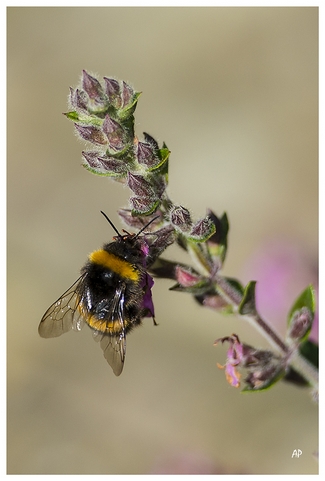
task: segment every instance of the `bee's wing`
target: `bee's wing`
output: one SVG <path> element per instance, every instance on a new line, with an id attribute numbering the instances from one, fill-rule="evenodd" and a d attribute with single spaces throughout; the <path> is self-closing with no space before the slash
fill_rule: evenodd
<path id="1" fill-rule="evenodd" d="M 38 329 L 39 335 L 44 338 L 48 338 L 57 337 L 68 331 L 73 327 L 77 329 L 81 329 L 82 319 L 82 311 L 76 310 L 80 301 L 80 295 L 84 279 L 86 274 L 83 274 L 56 302 L 51 305 L 42 318 Z"/>
<path id="2" fill-rule="evenodd" d="M 125 356 L 126 350 L 126 338 L 124 334 L 122 334 L 117 337 L 108 335 L 102 335 L 100 342 L 100 345 L 103 351 L 106 360 L 113 370 L 114 374 L 117 376 L 121 375 L 124 365 Z"/>
<path id="3" fill-rule="evenodd" d="M 114 321 L 119 323 L 120 327 L 119 332 L 114 335 L 109 334 L 98 331 L 93 332 L 95 340 L 100 342 L 100 346 L 103 351 L 104 356 L 116 376 L 120 375 L 123 369 L 126 351 L 126 341 L 124 317 L 124 299 L 125 285 L 121 285 L 116 291 L 107 317 L 106 322 Z"/>

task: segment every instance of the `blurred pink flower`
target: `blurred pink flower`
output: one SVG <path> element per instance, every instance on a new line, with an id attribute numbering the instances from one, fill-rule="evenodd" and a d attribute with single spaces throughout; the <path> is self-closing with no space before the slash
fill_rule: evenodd
<path id="1" fill-rule="evenodd" d="M 203 453 L 196 451 L 184 451 L 180 450 L 180 451 L 163 455 L 158 459 L 152 469 L 151 474 L 218 474 L 224 474 L 223 469 L 218 468 L 213 460 Z"/>
<path id="2" fill-rule="evenodd" d="M 257 280 L 256 291 L 256 300 L 257 308 L 260 314 L 274 324 L 284 336 L 286 331 L 287 315 L 295 300 L 308 285 L 312 284 L 316 292 L 316 301 L 317 303 L 318 283 L 318 263 L 317 254 L 313 257 L 307 253 L 303 246 L 295 241 L 287 241 L 275 239 L 265 244 L 250 257 L 244 267 L 242 278 L 246 282 L 253 280 Z M 312 330 L 310 336 L 310 340 L 318 342 L 318 306 L 316 306 L 316 312 Z"/>
<path id="3" fill-rule="evenodd" d="M 158 457 L 149 474 L 172 474 L 176 475 L 185 474 L 217 474 L 221 475 L 230 474 L 248 474 L 247 470 L 232 466 L 226 466 L 218 462 L 202 451 L 196 449 L 192 450 L 177 448 L 173 451 L 163 453 Z"/>

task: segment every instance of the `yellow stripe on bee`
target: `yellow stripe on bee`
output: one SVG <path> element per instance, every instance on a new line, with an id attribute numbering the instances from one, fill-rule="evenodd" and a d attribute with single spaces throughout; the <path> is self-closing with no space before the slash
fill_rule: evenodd
<path id="1" fill-rule="evenodd" d="M 104 334 L 108 334 L 113 335 L 120 334 L 123 329 L 123 327 L 120 320 L 113 320 L 107 321 L 98 319 L 95 315 L 91 315 L 84 307 L 83 303 L 79 303 L 77 308 L 81 317 L 91 328 Z M 123 321 L 124 327 L 130 322 L 125 318 Z"/>
<path id="2" fill-rule="evenodd" d="M 134 281 L 139 280 L 139 272 L 135 269 L 133 265 L 126 261 L 102 249 L 90 253 L 89 260 L 110 270 L 124 278 Z"/>
<path id="3" fill-rule="evenodd" d="M 99 331 L 106 334 L 119 334 L 122 330 L 121 322 L 117 320 L 106 322 L 108 321 L 98 320 L 95 316 L 91 316 L 86 319 L 86 321 L 89 326 L 97 331 Z"/>

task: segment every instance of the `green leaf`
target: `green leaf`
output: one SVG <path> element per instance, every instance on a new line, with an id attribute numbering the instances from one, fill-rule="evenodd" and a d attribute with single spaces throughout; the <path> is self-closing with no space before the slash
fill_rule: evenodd
<path id="1" fill-rule="evenodd" d="M 188 267 L 184 264 L 182 264 L 172 261 L 166 259 L 161 257 L 158 257 L 148 270 L 149 270 L 149 272 L 156 276 L 160 278 L 170 279 L 175 280 L 176 276 L 175 275 L 175 270 L 178 265 L 180 265 L 186 267 Z"/>
<path id="2" fill-rule="evenodd" d="M 101 128 L 103 124 L 103 120 L 95 117 L 82 115 L 77 113 L 78 112 L 67 112 L 69 113 L 64 113 L 64 114 L 68 119 L 73 121 L 76 125 L 79 125 L 83 127 L 94 127 Z"/>
<path id="3" fill-rule="evenodd" d="M 73 111 L 69 112 L 63 114 L 70 120 L 75 121 L 79 121 L 79 115 L 76 111 Z"/>
<path id="4" fill-rule="evenodd" d="M 229 225 L 228 218 L 226 213 L 224 213 L 220 220 L 220 237 L 219 244 L 221 244 L 224 248 L 222 254 L 222 261 L 224 262 L 227 250 L 227 238 L 229 229 Z"/>
<path id="5" fill-rule="evenodd" d="M 216 228 L 215 234 L 210 237 L 207 243 L 209 254 L 212 258 L 220 258 L 223 265 L 226 256 L 227 250 L 227 237 L 229 229 L 229 225 L 227 215 L 225 212 L 220 219 L 211 211 L 208 212 L 209 217 L 214 224 Z"/>
<path id="6" fill-rule="evenodd" d="M 302 355 L 308 360 L 317 368 L 319 367 L 319 349 L 318 344 L 314 343 L 313 341 L 307 340 L 302 344 L 300 345 L 299 350 Z"/>
<path id="7" fill-rule="evenodd" d="M 311 313 L 314 318 L 316 303 L 315 296 L 315 292 L 313 286 L 309 285 L 300 295 L 296 300 L 293 305 L 289 312 L 288 319 L 288 326 L 291 323 L 294 313 L 304 307 L 307 307 Z"/>
<path id="8" fill-rule="evenodd" d="M 165 143 L 166 142 L 163 142 L 162 149 L 159 149 L 158 154 L 159 155 L 163 158 L 166 156 L 166 160 L 165 160 L 161 169 L 160 168 L 160 173 L 165 176 L 166 181 L 168 184 L 168 175 L 169 161 L 170 151 Z"/>
<path id="9" fill-rule="evenodd" d="M 317 344 L 312 341 L 308 340 L 299 346 L 299 352 L 314 366 L 318 369 L 319 363 L 319 355 L 318 353 L 319 349 Z M 309 382 L 302 376 L 296 371 L 291 367 L 284 377 L 284 381 L 290 382 L 297 385 L 302 387 L 309 386 Z"/>
<path id="10" fill-rule="evenodd" d="M 237 279 L 228 277 L 225 277 L 225 278 L 230 285 L 235 289 L 237 290 L 239 294 L 243 295 L 245 290 L 242 284 Z"/>
<path id="11" fill-rule="evenodd" d="M 245 288 L 242 300 L 241 301 L 239 306 L 238 311 L 240 315 L 255 315 L 256 313 L 255 292 L 256 281 L 250 281 Z"/>

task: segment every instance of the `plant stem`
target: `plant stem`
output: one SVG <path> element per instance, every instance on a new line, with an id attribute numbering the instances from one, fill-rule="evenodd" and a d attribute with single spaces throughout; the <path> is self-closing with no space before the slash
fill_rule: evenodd
<path id="1" fill-rule="evenodd" d="M 290 360 L 290 364 L 298 373 L 304 377 L 315 390 L 318 390 L 319 378 L 318 371 L 305 357 L 300 354 L 297 349 Z"/>

